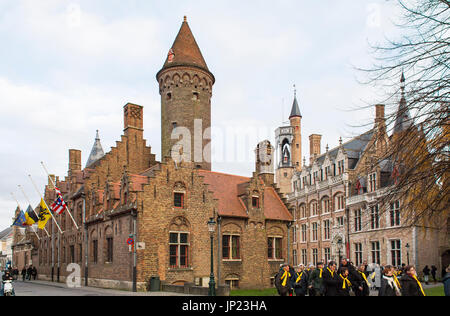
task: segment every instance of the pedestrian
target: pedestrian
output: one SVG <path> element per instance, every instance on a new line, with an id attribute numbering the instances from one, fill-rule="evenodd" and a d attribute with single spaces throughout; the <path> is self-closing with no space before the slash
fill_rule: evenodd
<path id="1" fill-rule="evenodd" d="M 379 290 L 379 289 L 381 286 L 382 271 L 380 265 L 378 264 L 376 264 L 374 270 L 375 275 L 374 278 L 374 282 L 375 290 Z"/>
<path id="2" fill-rule="evenodd" d="M 405 273 L 400 280 L 401 288 L 401 292 L 402 296 L 426 296 L 422 286 L 420 282 L 417 277 L 416 271 L 414 267 L 415 266 L 406 266 L 405 269 Z"/>
<path id="3" fill-rule="evenodd" d="M 355 274 L 353 280 L 353 291 L 355 292 L 355 296 L 369 296 L 370 294 L 370 284 L 367 278 L 365 270 L 365 264 L 361 264 Z"/>
<path id="4" fill-rule="evenodd" d="M 337 296 L 338 294 L 337 292 L 338 284 L 340 284 L 338 274 L 336 270 L 336 262 L 332 261 L 330 261 L 327 268 L 324 270 L 323 274 L 324 296 Z"/>
<path id="5" fill-rule="evenodd" d="M 317 264 L 317 268 L 312 272 L 308 279 L 308 285 L 310 296 L 323 296 L 324 289 L 323 288 L 323 276 L 324 266 L 323 262 L 318 262 Z"/>
<path id="6" fill-rule="evenodd" d="M 349 269 L 345 267 L 341 267 L 341 271 L 339 274 L 340 281 L 338 286 L 337 287 L 337 296 L 350 296 L 350 290 L 352 286 L 352 284 L 348 278 L 349 276 Z"/>
<path id="7" fill-rule="evenodd" d="M 444 284 L 444 290 L 445 296 L 450 296 L 450 265 L 444 270 L 446 271 L 445 275 L 443 275 L 442 281 Z"/>
<path id="8" fill-rule="evenodd" d="M 27 272 L 26 267 L 24 267 L 21 272 L 23 282 L 25 282 L 26 278 L 26 274 Z"/>
<path id="9" fill-rule="evenodd" d="M 277 275 L 275 280 L 275 284 L 277 288 L 278 292 L 280 296 L 288 296 L 291 288 L 291 281 L 292 275 L 290 272 L 290 268 L 288 264 L 283 264 L 280 271 Z"/>
<path id="10" fill-rule="evenodd" d="M 36 280 L 37 276 L 37 270 L 35 266 L 33 266 L 32 272 L 33 280 Z"/>
<path id="11" fill-rule="evenodd" d="M 308 287 L 308 276 L 306 272 L 303 268 L 304 267 L 299 265 L 292 279 L 292 288 L 294 289 L 296 297 L 297 296 L 306 296 L 307 291 Z"/>
<path id="12" fill-rule="evenodd" d="M 401 296 L 401 287 L 399 282 L 395 275 L 395 271 L 393 267 L 389 265 L 387 265 L 383 271 L 383 275 L 381 281 L 381 285 L 378 294 L 380 296 Z"/>
<path id="13" fill-rule="evenodd" d="M 425 284 L 428 285 L 430 272 L 431 272 L 430 268 L 426 265 L 423 270 L 424 278 Z"/>
<path id="14" fill-rule="evenodd" d="M 431 274 L 433 278 L 434 283 L 438 282 L 437 281 L 436 277 L 437 267 L 434 265 L 432 265 L 431 270 Z"/>
<path id="15" fill-rule="evenodd" d="M 31 281 L 32 271 L 32 265 L 30 265 L 27 270 L 27 279 Z"/>

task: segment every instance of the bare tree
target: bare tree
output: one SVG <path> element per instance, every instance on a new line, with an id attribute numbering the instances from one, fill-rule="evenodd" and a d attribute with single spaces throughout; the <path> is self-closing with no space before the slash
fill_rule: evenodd
<path id="1" fill-rule="evenodd" d="M 402 24 L 398 25 L 403 32 L 402 38 L 394 41 L 389 41 L 383 46 L 374 47 L 376 62 L 372 69 L 363 69 L 368 75 L 368 82 L 392 91 L 392 87 L 396 86 L 396 91 L 385 101 L 387 108 L 394 109 L 386 114 L 386 123 L 391 134 L 388 149 L 378 157 L 378 163 L 390 163 L 391 184 L 384 197 L 386 203 L 400 198 L 407 213 L 408 224 L 425 226 L 439 224 L 448 225 L 450 214 L 449 187 L 450 177 L 450 126 L 449 90 L 450 72 L 450 0 L 397 0 L 404 14 Z"/>

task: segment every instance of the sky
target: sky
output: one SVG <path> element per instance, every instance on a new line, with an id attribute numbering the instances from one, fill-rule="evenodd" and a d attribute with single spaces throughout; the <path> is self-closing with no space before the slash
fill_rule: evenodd
<path id="1" fill-rule="evenodd" d="M 9 226 L 17 204 L 11 195 L 13 193 L 23 209 L 29 204 L 17 186 L 22 185 L 33 204 L 38 204 L 39 196 L 27 176 L 31 174 L 42 194 L 47 176 L 39 163 L 43 160 L 50 172 L 62 178 L 68 173 L 68 149 L 81 149 L 83 166 L 87 161 L 98 128 L 104 152 L 108 152 L 123 133 L 123 106 L 129 102 L 144 106 L 144 137 L 160 161 L 160 98 L 156 74 L 161 69 L 185 15 L 210 70 L 216 76 L 212 100 L 212 123 L 213 171 L 249 176 L 254 170 L 254 149 L 257 143 L 265 139 L 274 140 L 274 129 L 287 123 L 292 104 L 295 84 L 302 116 L 302 152 L 309 159 L 309 134 L 322 134 L 322 153 L 327 145 L 332 148 L 338 145 L 340 136 L 346 140 L 372 127 L 375 108 L 360 108 L 379 103 L 385 94 L 376 87 L 360 84 L 365 77 L 356 67 L 370 67 L 374 61 L 371 47 L 397 32 L 398 11 L 393 1 L 379 0 L 366 1 L 340 0 L 309 1 L 303 0 L 190 1 L 106 0 L 87 1 L 81 0 L 0 0 L 0 136 L 0 229 Z"/>

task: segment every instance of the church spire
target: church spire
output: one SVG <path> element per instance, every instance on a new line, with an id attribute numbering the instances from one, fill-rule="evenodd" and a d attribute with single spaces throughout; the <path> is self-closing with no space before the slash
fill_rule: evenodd
<path id="1" fill-rule="evenodd" d="M 97 129 L 96 134 L 96 136 L 94 144 L 91 151 L 90 155 L 86 164 L 86 168 L 87 168 L 94 163 L 100 159 L 104 156 L 104 152 L 103 150 L 100 141 L 99 132 Z"/>
<path id="2" fill-rule="evenodd" d="M 297 99 L 297 92 L 295 84 L 294 86 L 294 99 L 292 107 L 291 112 L 289 119 L 293 118 L 294 117 L 302 117 L 299 107 Z"/>
<path id="3" fill-rule="evenodd" d="M 412 124 L 412 122 L 407 105 L 405 94 L 405 84 L 406 80 L 403 71 L 402 74 L 400 81 L 401 92 L 401 96 L 394 126 L 394 129 L 393 133 L 396 134 L 408 129 Z"/>

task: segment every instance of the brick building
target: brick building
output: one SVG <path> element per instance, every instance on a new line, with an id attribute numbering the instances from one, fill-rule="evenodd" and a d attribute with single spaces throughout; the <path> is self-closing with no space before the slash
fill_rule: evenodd
<path id="1" fill-rule="evenodd" d="M 384 105 L 375 105 L 375 122 L 373 128 L 345 143 L 341 141 L 339 146 L 330 150 L 327 145 L 325 154 L 321 154 L 321 135 L 310 135 L 311 156 L 309 165 L 293 175 L 292 184 L 292 192 L 288 198 L 294 208 L 293 245 L 293 263 L 314 264 L 320 261 L 338 260 L 343 257 L 350 258 L 356 265 L 364 262 L 398 266 L 409 263 L 415 265 L 420 273 L 425 265 L 435 265 L 439 270 L 448 263 L 449 238 L 448 231 L 441 230 L 431 224 L 424 228 L 409 224 L 406 220 L 406 210 L 402 209 L 402 199 L 387 200 L 383 198 L 393 185 L 395 175 L 392 161 L 380 159 L 395 139 L 396 135 L 406 130 L 412 124 L 405 107 L 406 101 L 403 93 L 399 103 L 397 119 L 395 123 L 393 135 L 387 136 Z"/>
<path id="2" fill-rule="evenodd" d="M 224 174 L 211 171 L 210 150 L 211 100 L 214 77 L 208 69 L 190 29 L 185 19 L 163 66 L 157 75 L 161 97 L 161 113 L 162 161 L 156 161 L 144 137 L 143 106 L 128 103 L 124 108 L 124 133 L 109 152 L 104 154 L 98 134 L 86 166 L 82 168 L 81 151 L 69 149 L 68 174 L 63 180 L 52 176 L 68 204 L 78 227 L 78 230 L 67 213 L 55 216 L 64 233 L 60 234 L 52 221 L 47 224 L 50 237 L 41 232 L 37 254 L 33 259 L 38 268 L 40 278 L 64 281 L 72 271 L 67 269 L 71 263 L 79 264 L 82 280 L 92 286 L 132 289 L 134 279 L 139 290 L 147 289 L 150 278 L 154 276 L 169 284 L 192 283 L 207 287 L 210 273 L 210 234 L 206 223 L 213 217 L 217 223 L 214 245 L 216 282 L 234 287 L 248 288 L 269 287 L 281 263 L 288 260 L 290 242 L 289 227 L 293 218 L 286 206 L 287 202 L 274 184 L 273 147 L 266 141 L 259 144 L 256 150 L 256 168 L 251 177 Z M 49 205 L 55 198 L 54 186 L 50 180 L 45 189 L 45 199 Z M 136 242 L 134 250 L 126 242 L 131 236 Z M 192 136 L 187 143 L 184 136 L 187 131 Z"/>

